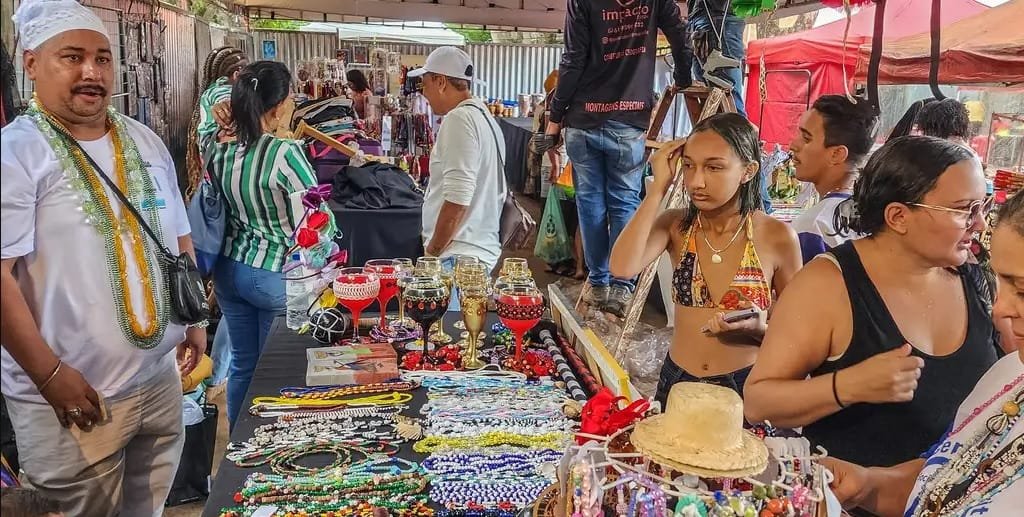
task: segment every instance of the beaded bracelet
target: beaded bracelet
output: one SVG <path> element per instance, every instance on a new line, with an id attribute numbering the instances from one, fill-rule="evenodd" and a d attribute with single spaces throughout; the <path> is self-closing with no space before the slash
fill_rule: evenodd
<path id="1" fill-rule="evenodd" d="M 352 399 L 315 399 L 311 400 L 264 396 L 253 398 L 253 406 L 258 406 L 269 409 L 280 407 L 286 408 L 303 407 L 309 408 L 313 407 L 328 408 L 355 406 L 383 406 L 409 403 L 413 397 L 410 393 L 391 392 L 386 394 L 381 394 Z"/>
<path id="2" fill-rule="evenodd" d="M 474 447 L 487 447 L 499 445 L 514 445 L 535 448 L 560 449 L 566 445 L 569 435 L 565 433 L 552 433 L 536 436 L 527 436 L 504 432 L 492 432 L 474 437 L 455 437 L 429 436 L 415 443 L 413 448 L 415 452 L 428 453 L 439 450 L 454 449 L 464 449 Z"/>
<path id="3" fill-rule="evenodd" d="M 280 390 L 281 397 L 291 399 L 304 399 L 308 400 L 327 399 L 335 399 L 341 397 L 390 392 L 401 392 L 412 391 L 418 387 L 418 383 L 406 381 L 375 383 L 363 385 L 346 385 L 303 387 L 285 387 Z"/>

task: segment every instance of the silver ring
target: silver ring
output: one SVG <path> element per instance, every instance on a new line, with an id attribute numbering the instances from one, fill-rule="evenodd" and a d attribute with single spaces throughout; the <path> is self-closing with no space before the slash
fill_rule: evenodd
<path id="1" fill-rule="evenodd" d="M 67 411 L 68 415 L 72 417 L 73 418 L 78 418 L 82 416 L 82 409 L 78 407 L 76 407 Z"/>

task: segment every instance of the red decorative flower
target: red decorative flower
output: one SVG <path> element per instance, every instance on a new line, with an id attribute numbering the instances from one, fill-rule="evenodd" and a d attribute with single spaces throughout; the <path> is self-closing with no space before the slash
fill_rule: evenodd
<path id="1" fill-rule="evenodd" d="M 321 211 L 313 212 L 307 219 L 307 224 L 308 228 L 318 231 L 323 228 L 328 224 L 329 220 L 329 216 L 325 213 Z"/>
<path id="2" fill-rule="evenodd" d="M 319 243 L 320 238 L 318 233 L 308 228 L 301 228 L 296 237 L 296 241 L 299 246 L 307 249 Z"/>

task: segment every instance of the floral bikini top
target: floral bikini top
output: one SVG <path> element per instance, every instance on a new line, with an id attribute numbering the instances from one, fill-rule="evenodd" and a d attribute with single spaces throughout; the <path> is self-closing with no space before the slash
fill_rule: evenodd
<path id="1" fill-rule="evenodd" d="M 685 252 L 673 273 L 673 296 L 676 303 L 686 307 L 696 307 L 735 310 L 741 309 L 741 302 L 746 301 L 750 302 L 761 310 L 767 310 L 772 304 L 771 287 L 767 281 L 760 260 L 753 243 L 753 220 L 748 216 L 746 220 L 746 229 L 747 241 L 739 267 L 728 289 L 717 303 L 712 298 L 698 260 L 694 228 L 698 224 L 692 224 L 686 234 L 685 245 Z"/>

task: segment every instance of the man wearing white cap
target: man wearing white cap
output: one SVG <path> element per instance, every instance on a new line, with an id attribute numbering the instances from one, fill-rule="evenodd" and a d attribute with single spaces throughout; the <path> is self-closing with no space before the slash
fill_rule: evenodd
<path id="1" fill-rule="evenodd" d="M 173 162 L 159 138 L 145 126 L 109 109 L 114 79 L 113 53 L 103 23 L 92 11 L 73 0 L 23 0 L 14 17 L 23 48 L 25 73 L 35 82 L 35 94 L 27 111 L 2 130 L 2 175 L 0 209 L 2 387 L 15 432 L 23 480 L 62 505 L 67 516 L 160 515 L 178 464 L 184 440 L 180 375 L 172 352 L 177 346 L 182 372 L 189 373 L 205 349 L 205 329 L 183 327 L 169 321 L 169 298 L 155 246 L 101 175 L 116 183 L 171 253 L 193 250 Z"/>
<path id="2" fill-rule="evenodd" d="M 474 65 L 466 53 L 456 47 L 441 47 L 431 53 L 422 68 L 409 72 L 410 77 L 423 76 L 423 93 L 435 113 L 444 117 L 430 159 L 430 178 L 424 202 L 422 235 L 426 254 L 443 258 L 449 267 L 454 266 L 454 257 L 461 255 L 474 256 L 492 270 L 500 255 L 499 228 L 501 212 L 507 187 L 503 169 L 505 148 L 499 127 L 483 102 L 473 97 L 470 89 L 475 79 Z"/>

